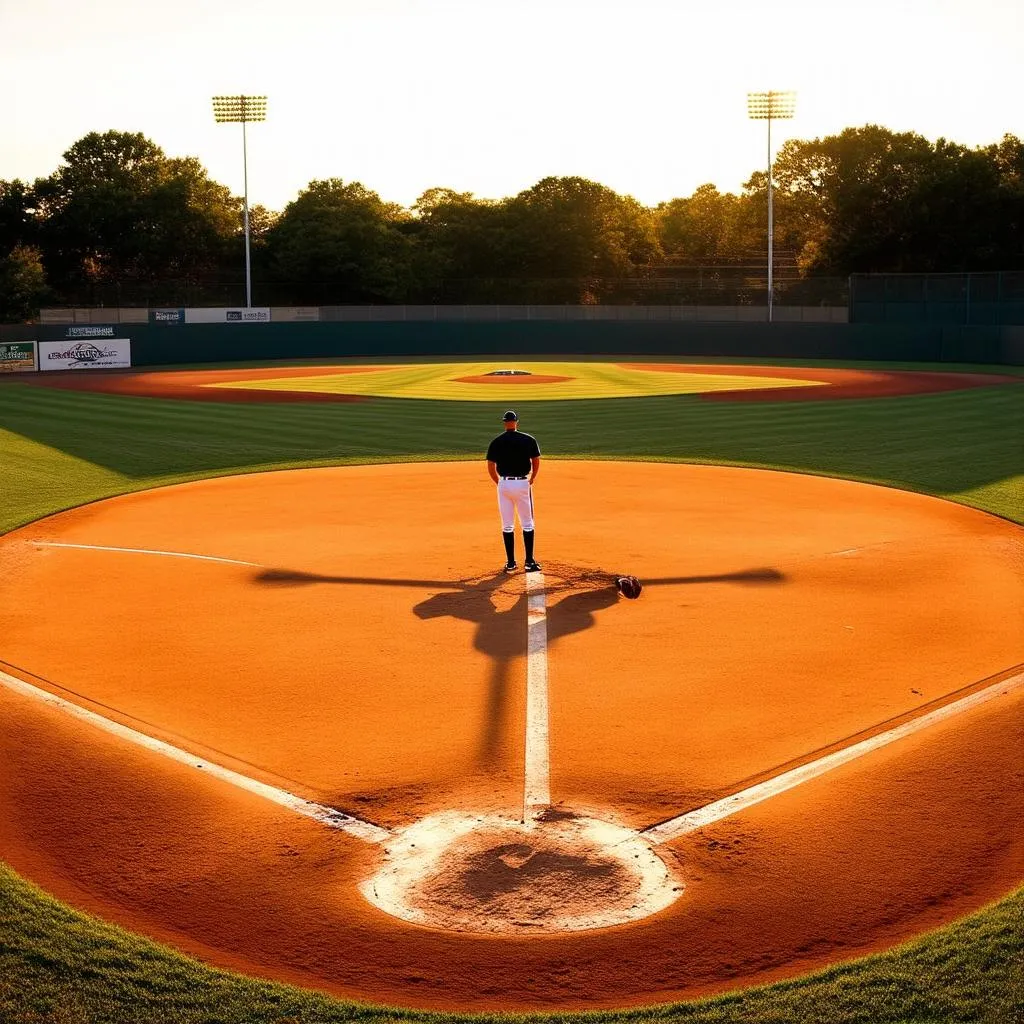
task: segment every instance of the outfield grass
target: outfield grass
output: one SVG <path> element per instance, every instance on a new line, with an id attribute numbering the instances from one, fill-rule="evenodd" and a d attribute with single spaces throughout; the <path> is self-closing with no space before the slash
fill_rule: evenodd
<path id="1" fill-rule="evenodd" d="M 299 466 L 414 459 L 481 459 L 484 444 L 497 430 L 501 408 L 487 404 L 389 400 L 333 405 L 222 405 L 94 395 L 38 388 L 7 380 L 0 385 L 0 532 L 84 501 L 204 476 Z M 784 404 L 702 402 L 693 396 L 523 405 L 523 428 L 538 434 L 547 457 L 636 458 L 758 466 L 847 477 L 936 494 L 1024 523 L 1024 387 L 1007 386 L 896 399 Z M 0 865 L 0 1023 L 5 1024 L 178 1024 L 332 1022 L 358 1018 L 438 1021 L 458 1018 L 371 1009 L 219 972 L 62 906 Z M 1024 1020 L 1024 893 L 1023 889 L 991 908 L 894 951 L 790 982 L 713 1000 L 645 1011 L 594 1016 L 598 1021 L 661 1019 L 700 1022 L 828 1022 L 836 1024 L 971 1021 L 1001 1024 Z"/>
<path id="2" fill-rule="evenodd" d="M 486 440 L 499 430 L 503 404 L 455 403 L 401 399 L 360 403 L 261 405 L 205 403 L 95 395 L 3 382 L 0 387 L 0 442 L 5 472 L 0 532 L 67 506 L 129 490 L 204 476 L 275 468 L 352 462 L 481 458 Z M 902 398 L 791 403 L 708 403 L 694 396 L 563 402 L 531 402 L 521 408 L 523 428 L 538 435 L 546 457 L 653 459 L 773 467 L 884 483 L 952 498 L 1011 518 L 1021 513 L 1018 489 L 1024 475 L 1019 439 L 1024 433 L 1024 386 L 1012 385 Z"/>

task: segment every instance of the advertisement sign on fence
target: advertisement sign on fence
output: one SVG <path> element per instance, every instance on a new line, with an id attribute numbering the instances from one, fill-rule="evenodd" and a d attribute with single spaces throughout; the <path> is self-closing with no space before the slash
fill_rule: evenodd
<path id="1" fill-rule="evenodd" d="M 76 341 L 39 342 L 39 369 L 45 371 L 76 369 L 108 368 L 117 367 L 126 368 L 131 366 L 131 339 L 119 338 Z"/>
<path id="2" fill-rule="evenodd" d="M 314 322 L 320 320 L 320 307 L 272 307 L 271 312 L 271 320 L 275 322 Z"/>
<path id="3" fill-rule="evenodd" d="M 112 325 L 80 325 L 67 327 L 65 336 L 68 338 L 113 338 L 115 333 L 115 327 Z"/>
<path id="4" fill-rule="evenodd" d="M 181 324 L 186 322 L 185 311 L 184 307 L 174 309 L 149 309 L 149 321 L 152 323 L 166 323 Z"/>
<path id="5" fill-rule="evenodd" d="M 237 323 L 270 322 L 270 307 L 235 307 L 233 308 L 185 308 L 184 314 L 185 323 Z"/>
<path id="6" fill-rule="evenodd" d="M 33 340 L 28 342 L 6 343 L 0 344 L 0 373 L 33 371 L 37 369 L 36 360 L 36 344 Z"/>

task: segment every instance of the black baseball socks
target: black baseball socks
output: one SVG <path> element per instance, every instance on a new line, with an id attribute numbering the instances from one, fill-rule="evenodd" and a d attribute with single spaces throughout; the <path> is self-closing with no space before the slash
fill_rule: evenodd
<path id="1" fill-rule="evenodd" d="M 529 563 L 534 561 L 534 530 L 527 531 L 523 530 L 523 536 L 525 551 L 525 562 Z"/>

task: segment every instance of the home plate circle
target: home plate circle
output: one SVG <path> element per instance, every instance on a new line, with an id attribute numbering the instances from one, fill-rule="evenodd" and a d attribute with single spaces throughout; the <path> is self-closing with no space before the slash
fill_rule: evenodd
<path id="1" fill-rule="evenodd" d="M 535 819 L 523 821 L 490 815 L 475 816 L 449 811 L 427 816 L 400 832 L 384 848 L 384 860 L 377 873 L 359 886 L 364 898 L 386 913 L 423 926 L 461 932 L 506 933 L 542 933 L 605 928 L 648 917 L 673 903 L 685 887 L 651 845 L 635 831 L 606 821 L 550 809 Z"/>

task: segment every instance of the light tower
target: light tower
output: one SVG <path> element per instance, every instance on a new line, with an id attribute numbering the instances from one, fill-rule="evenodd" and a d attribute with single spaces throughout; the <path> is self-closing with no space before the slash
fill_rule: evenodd
<path id="1" fill-rule="evenodd" d="M 747 93 L 748 118 L 767 121 L 768 153 L 767 178 L 768 213 L 768 323 L 773 320 L 773 201 L 771 123 L 773 119 L 793 119 L 795 108 L 795 92 L 789 91 L 769 91 Z"/>
<path id="2" fill-rule="evenodd" d="M 247 181 L 247 155 L 246 124 L 252 122 L 263 122 L 266 118 L 266 96 L 234 95 L 236 96 L 216 96 L 212 98 L 215 119 L 219 123 L 241 123 L 243 144 L 244 209 L 245 262 L 246 282 L 246 308 L 251 307 L 251 280 L 250 235 Z"/>

